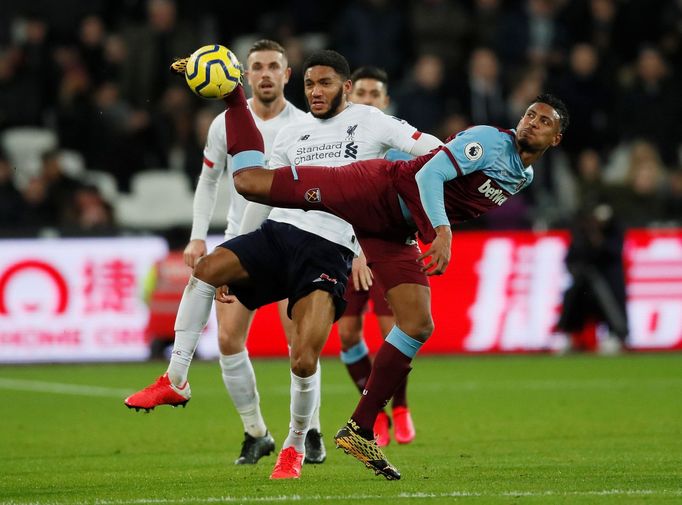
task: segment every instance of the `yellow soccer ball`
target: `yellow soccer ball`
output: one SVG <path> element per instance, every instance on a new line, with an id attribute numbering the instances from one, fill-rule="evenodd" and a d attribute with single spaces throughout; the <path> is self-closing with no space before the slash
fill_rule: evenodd
<path id="1" fill-rule="evenodd" d="M 188 59 L 185 72 L 186 81 L 191 90 L 200 97 L 208 99 L 220 99 L 231 93 L 242 80 L 242 67 L 235 55 L 226 47 L 217 44 L 204 46 L 195 51 Z"/>

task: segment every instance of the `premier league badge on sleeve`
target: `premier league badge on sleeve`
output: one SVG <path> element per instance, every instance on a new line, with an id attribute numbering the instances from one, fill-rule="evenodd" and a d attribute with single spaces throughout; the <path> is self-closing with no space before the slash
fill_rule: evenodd
<path id="1" fill-rule="evenodd" d="M 482 145 L 478 142 L 471 142 L 466 144 L 464 148 L 464 153 L 467 159 L 471 161 L 475 161 L 481 158 L 483 154 L 483 149 Z"/>

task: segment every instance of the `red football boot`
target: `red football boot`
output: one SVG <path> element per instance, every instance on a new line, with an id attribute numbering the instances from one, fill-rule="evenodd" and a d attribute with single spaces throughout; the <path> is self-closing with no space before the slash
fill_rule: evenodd
<path id="1" fill-rule="evenodd" d="M 394 435 L 396 440 L 399 444 L 408 444 L 414 440 L 416 433 L 409 409 L 409 408 L 400 406 L 393 408 Z"/>
<path id="2" fill-rule="evenodd" d="M 133 408 L 137 411 L 143 409 L 148 412 L 157 406 L 162 405 L 169 405 L 175 407 L 180 405 L 184 407 L 191 398 L 191 392 L 188 381 L 182 388 L 175 387 L 168 378 L 167 373 L 157 379 L 154 383 L 140 391 L 126 398 L 124 402 L 127 407 Z"/>
<path id="3" fill-rule="evenodd" d="M 278 456 L 275 466 L 269 479 L 299 479 L 302 467 L 304 454 L 297 452 L 294 447 L 290 446 L 281 450 Z"/>

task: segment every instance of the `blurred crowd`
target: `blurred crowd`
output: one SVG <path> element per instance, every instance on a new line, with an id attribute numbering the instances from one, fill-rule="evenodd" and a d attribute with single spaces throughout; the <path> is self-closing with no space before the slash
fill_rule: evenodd
<path id="1" fill-rule="evenodd" d="M 9 234 L 45 228 L 113 233 L 117 228 L 115 196 L 129 193 L 134 175 L 150 168 L 183 173 L 193 185 L 201 167 L 202 149 L 210 122 L 221 105 L 203 101 L 189 94 L 183 82 L 168 73 L 168 63 L 206 43 L 221 43 L 234 49 L 242 59 L 252 40 L 271 37 L 285 45 L 294 74 L 286 90 L 287 98 L 305 110 L 300 67 L 307 53 L 320 48 L 334 48 L 346 56 L 353 68 L 368 64 L 382 67 L 389 73 L 392 113 L 443 139 L 473 123 L 513 127 L 531 100 L 542 91 L 551 91 L 565 100 L 571 113 L 571 124 L 561 148 L 544 157 L 536 167 L 536 182 L 523 193 L 470 227 L 495 229 L 563 227 L 582 208 L 608 202 L 626 227 L 682 225 L 682 0 L 451 0 L 261 1 L 256 7 L 246 2 L 147 0 L 37 0 L 27 4 L 0 0 L 0 137 L 28 126 L 53 132 L 55 144 L 42 152 L 36 169 L 30 173 L 6 150 L 0 156 L 0 231 Z M 73 169 L 66 153 L 74 153 L 84 169 L 112 175 L 116 188 L 108 194 Z"/>

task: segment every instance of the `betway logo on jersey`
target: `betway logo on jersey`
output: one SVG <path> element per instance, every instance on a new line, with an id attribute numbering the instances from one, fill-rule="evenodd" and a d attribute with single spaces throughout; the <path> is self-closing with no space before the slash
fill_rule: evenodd
<path id="1" fill-rule="evenodd" d="M 300 165 L 315 161 L 326 160 L 353 160 L 357 159 L 358 145 L 352 140 L 350 141 L 324 143 L 316 145 L 300 146 L 296 148 L 294 160 L 294 165 Z"/>
<path id="2" fill-rule="evenodd" d="M 499 206 L 506 202 L 507 198 L 501 189 L 494 188 L 491 183 L 491 179 L 487 179 L 482 185 L 478 187 L 478 191 L 491 200 L 491 201 Z"/>

